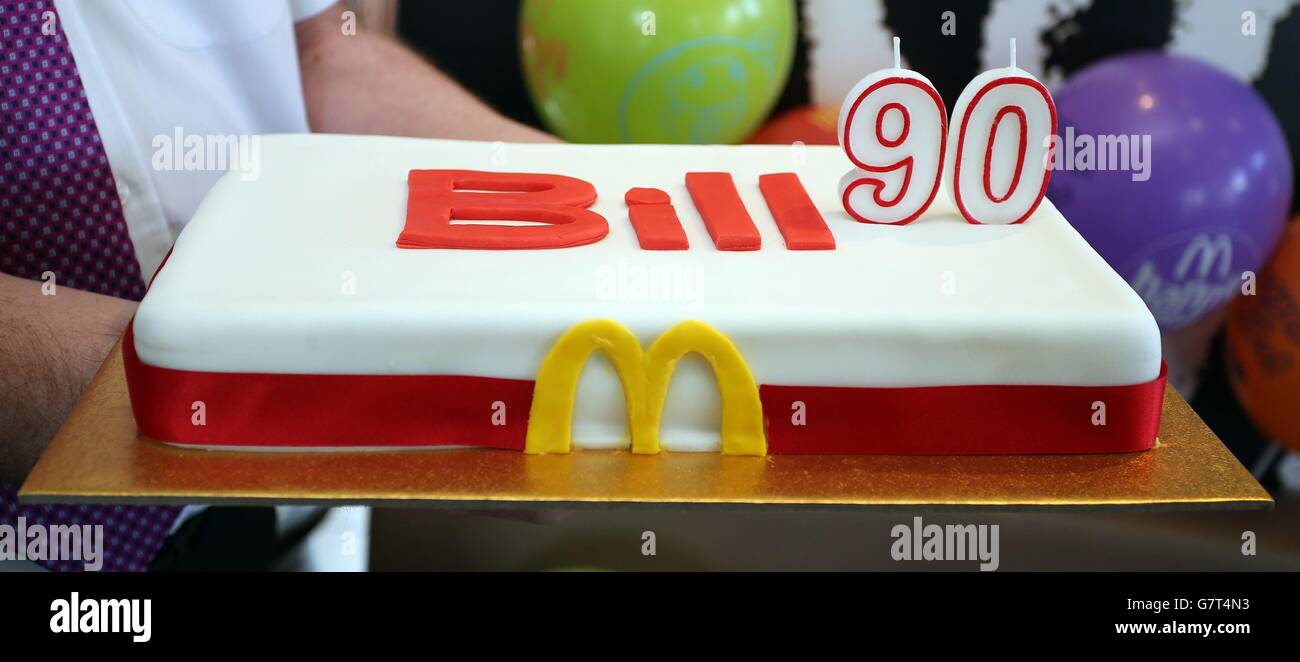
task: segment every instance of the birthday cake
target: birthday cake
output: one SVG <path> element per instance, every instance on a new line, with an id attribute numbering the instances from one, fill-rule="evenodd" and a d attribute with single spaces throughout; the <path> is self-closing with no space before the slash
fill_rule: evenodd
<path id="1" fill-rule="evenodd" d="M 1164 383 L 1157 325 L 1141 300 L 1044 198 L 1017 224 L 973 224 L 956 208 L 944 184 L 923 213 L 905 225 L 860 222 L 836 183 L 854 166 L 841 148 L 804 146 L 627 146 L 531 145 L 371 137 L 261 136 L 258 176 L 229 172 L 207 196 L 151 284 L 123 343 L 132 404 L 142 437 L 190 447 L 284 449 L 475 447 L 547 453 L 597 449 L 638 452 L 982 454 L 1117 452 L 1150 449 L 1156 440 Z"/>

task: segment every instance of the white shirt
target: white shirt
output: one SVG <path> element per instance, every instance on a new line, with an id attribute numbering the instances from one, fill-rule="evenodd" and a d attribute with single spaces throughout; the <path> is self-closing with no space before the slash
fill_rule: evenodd
<path id="1" fill-rule="evenodd" d="M 242 138 L 247 146 L 250 136 L 265 133 L 308 131 L 293 24 L 322 12 L 337 0 L 54 0 L 116 180 L 127 224 L 144 275 L 151 276 L 209 188 L 227 168 L 209 153 L 198 168 L 176 153 L 203 156 L 201 145 L 215 145 L 229 137 Z"/>
<path id="2" fill-rule="evenodd" d="M 334 4 L 334 0 L 54 0 L 116 181 L 128 227 L 143 274 L 150 278 L 205 194 L 227 168 L 213 168 L 185 169 L 184 159 L 165 158 L 175 153 L 178 131 L 182 142 L 194 136 L 206 143 L 213 137 L 309 131 L 299 71 L 293 23 L 315 16 Z M 176 526 L 202 508 L 187 507 Z"/>

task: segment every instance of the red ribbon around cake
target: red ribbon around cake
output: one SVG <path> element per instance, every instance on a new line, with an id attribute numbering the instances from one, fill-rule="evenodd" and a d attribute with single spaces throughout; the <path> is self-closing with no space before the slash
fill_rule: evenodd
<path id="1" fill-rule="evenodd" d="M 184 445 L 244 447 L 400 447 L 458 445 L 523 450 L 534 386 L 533 381 L 468 376 L 228 373 L 175 370 L 144 364 L 136 352 L 131 326 L 123 340 L 123 355 L 134 414 L 142 437 Z M 768 453 L 881 454 L 1020 454 L 1122 452 L 1152 448 L 1157 434 L 1166 378 L 1163 368 L 1157 380 L 1127 386 L 981 385 L 904 388 L 821 387 L 762 385 L 759 393 L 767 419 Z M 1098 403 L 1104 405 L 1104 417 L 1098 419 Z"/>

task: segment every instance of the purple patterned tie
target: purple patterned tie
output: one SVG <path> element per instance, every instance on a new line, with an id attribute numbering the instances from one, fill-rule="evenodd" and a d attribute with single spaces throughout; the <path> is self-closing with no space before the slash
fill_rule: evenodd
<path id="1" fill-rule="evenodd" d="M 123 216 L 114 179 L 67 42 L 51 0 L 0 0 L 0 164 L 0 272 L 38 280 L 46 271 L 54 273 L 56 284 L 138 301 L 144 294 L 144 284 Z M 70 505 L 26 506 L 17 502 L 15 485 L 0 485 L 0 523 L 16 527 L 21 517 L 30 532 L 33 525 L 103 525 L 103 570 L 144 570 L 157 552 L 178 514 L 180 508 Z M 59 560 L 41 562 L 53 570 L 82 569 L 82 561 Z M 65 560 L 71 550 L 62 550 Z"/>

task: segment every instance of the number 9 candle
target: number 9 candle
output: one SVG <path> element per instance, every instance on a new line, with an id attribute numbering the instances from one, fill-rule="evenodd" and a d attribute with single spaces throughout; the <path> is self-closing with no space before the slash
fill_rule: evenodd
<path id="1" fill-rule="evenodd" d="M 859 81 L 846 97 L 839 114 L 838 133 L 840 144 L 855 167 L 840 180 L 839 191 L 846 212 L 860 222 L 902 225 L 912 222 L 928 208 L 939 190 L 945 149 L 946 112 L 942 99 L 929 80 L 917 72 L 901 68 L 899 39 L 894 37 L 895 66 L 874 72 Z"/>

